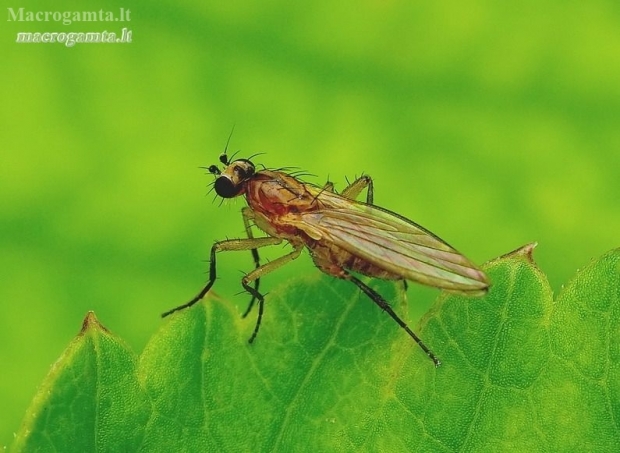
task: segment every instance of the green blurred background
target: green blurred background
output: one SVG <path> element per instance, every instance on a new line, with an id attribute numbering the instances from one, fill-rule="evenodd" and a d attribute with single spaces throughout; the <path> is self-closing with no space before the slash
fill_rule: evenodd
<path id="1" fill-rule="evenodd" d="M 256 161 L 271 167 L 298 166 L 318 176 L 307 180 L 321 184 L 329 177 L 342 190 L 345 180 L 365 172 L 375 177 L 375 202 L 431 229 L 479 264 L 533 240 L 540 242 L 535 257 L 556 291 L 575 271 L 593 258 L 618 245 L 620 177 L 620 5 L 613 1 L 588 2 L 443 2 L 435 5 L 417 1 L 211 2 L 162 2 L 148 7 L 132 2 L 107 4 L 105 9 L 130 8 L 133 43 L 103 45 L 15 44 L 17 31 L 120 31 L 118 24 L 5 23 L 0 40 L 3 91 L 0 178 L 1 317 L 0 334 L 0 445 L 10 442 L 37 387 L 53 363 L 76 333 L 87 310 L 94 310 L 101 321 L 139 353 L 161 322 L 158 314 L 193 297 L 205 281 L 209 246 L 219 238 L 242 236 L 241 200 L 220 205 L 207 193 L 212 177 L 197 167 L 215 163 L 234 124 L 231 150 L 241 150 L 240 157 L 264 151 Z M 250 256 L 232 254 L 221 258 L 216 292 L 245 306 L 246 298 L 238 295 L 240 270 L 252 268 Z M 264 281 L 266 290 L 297 273 L 316 272 L 307 256 Z M 438 292 L 412 287 L 415 320 L 427 310 Z M 31 2 L 27 10 L 49 11 L 48 2 Z M 84 1 L 79 10 L 100 10 L 101 4 Z M 55 2 L 53 11 L 75 10 L 69 3 Z"/>

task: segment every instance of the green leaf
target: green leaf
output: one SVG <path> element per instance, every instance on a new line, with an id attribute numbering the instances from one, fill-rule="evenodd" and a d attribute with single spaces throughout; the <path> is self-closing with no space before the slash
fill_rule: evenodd
<path id="1" fill-rule="evenodd" d="M 85 319 L 81 331 L 54 365 L 35 396 L 13 445 L 12 451 L 37 452 L 60 451 L 64 452 L 119 451 L 135 451 L 142 442 L 145 424 L 151 412 L 145 395 L 139 387 L 135 371 L 136 367 L 135 356 L 123 343 L 108 332 L 90 312 Z"/>
<path id="2" fill-rule="evenodd" d="M 620 249 L 612 251 L 579 271 L 554 301 L 545 275 L 531 262 L 531 245 L 485 265 L 493 286 L 486 298 L 471 298 L 442 294 L 418 331 L 425 342 L 442 359 L 443 365 L 437 369 L 408 336 L 350 283 L 315 274 L 291 282 L 268 296 L 261 331 L 254 345 L 247 344 L 255 319 L 241 319 L 236 306 L 214 298 L 171 316 L 149 342 L 136 367 L 132 353 L 88 315 L 82 332 L 52 369 L 27 415 L 11 451 L 198 451 L 430 451 L 528 451 L 615 451 L 620 442 Z M 388 299 L 396 301 L 395 310 L 403 315 L 407 310 L 398 284 L 373 280 L 372 285 Z"/>

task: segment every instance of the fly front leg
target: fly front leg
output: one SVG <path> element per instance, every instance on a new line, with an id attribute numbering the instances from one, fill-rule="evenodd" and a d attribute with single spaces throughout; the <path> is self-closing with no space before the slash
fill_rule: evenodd
<path id="1" fill-rule="evenodd" d="M 251 228 L 251 221 L 254 220 L 254 214 L 251 208 L 246 206 L 242 210 L 242 214 L 245 230 L 247 235 L 249 239 L 254 239 L 253 234 Z M 255 269 L 258 269 L 260 266 L 260 259 L 257 247 L 251 250 L 252 257 L 255 265 Z M 244 318 L 248 315 L 252 308 L 256 300 L 256 296 L 252 296 L 252 298 L 246 310 L 242 316 Z M 258 293 L 259 290 L 260 278 L 257 278 L 254 282 L 254 290 Z"/>
<path id="2" fill-rule="evenodd" d="M 275 270 L 299 257 L 303 248 L 301 245 L 297 246 L 294 245 L 294 250 L 288 254 L 278 258 L 257 268 L 245 276 L 241 282 L 244 289 L 252 295 L 252 301 L 258 300 L 259 311 L 255 328 L 249 340 L 249 344 L 253 342 L 258 332 L 262 319 L 264 308 L 264 296 L 254 287 L 250 286 L 250 283 L 257 280 L 261 277 Z M 252 307 L 253 301 L 248 310 Z"/>
<path id="3" fill-rule="evenodd" d="M 367 175 L 363 175 L 358 178 L 347 186 L 342 192 L 341 195 L 346 198 L 353 199 L 357 198 L 364 188 L 367 188 L 367 192 L 366 203 L 372 206 L 373 202 L 374 194 L 373 182 L 371 177 Z"/>
<path id="4" fill-rule="evenodd" d="M 212 246 L 210 256 L 210 261 L 209 280 L 205 287 L 192 299 L 187 303 L 174 308 L 162 314 L 163 318 L 174 312 L 190 307 L 203 298 L 212 286 L 216 279 L 216 253 L 222 251 L 230 251 L 255 250 L 261 247 L 280 244 L 283 239 L 270 237 L 264 238 L 232 239 L 218 242 Z"/>
<path id="5" fill-rule="evenodd" d="M 437 368 L 442 363 L 435 355 L 422 341 L 392 309 L 387 301 L 378 293 L 356 277 L 345 271 L 345 273 L 343 277 L 344 278 L 351 281 L 358 287 L 383 310 L 389 314 L 392 318 L 395 321 L 406 331 L 434 363 Z"/>

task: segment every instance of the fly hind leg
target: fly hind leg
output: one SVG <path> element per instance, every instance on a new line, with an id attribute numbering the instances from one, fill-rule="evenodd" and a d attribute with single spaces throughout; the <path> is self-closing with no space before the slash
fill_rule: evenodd
<path id="1" fill-rule="evenodd" d="M 378 293 L 356 277 L 345 271 L 344 278 L 351 281 L 357 286 L 376 304 L 383 310 L 389 314 L 391 318 L 399 324 L 420 347 L 434 363 L 437 368 L 442 363 L 435 355 L 422 341 L 392 309 L 387 301 Z"/>
<path id="2" fill-rule="evenodd" d="M 371 177 L 367 175 L 363 175 L 358 178 L 347 186 L 342 192 L 341 195 L 346 198 L 352 199 L 356 199 L 362 191 L 363 189 L 367 188 L 366 204 L 373 205 L 374 191 L 373 182 Z"/>

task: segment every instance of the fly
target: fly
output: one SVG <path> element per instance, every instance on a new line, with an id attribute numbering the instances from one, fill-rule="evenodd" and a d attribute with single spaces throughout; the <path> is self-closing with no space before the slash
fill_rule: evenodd
<path id="1" fill-rule="evenodd" d="M 365 174 L 347 186 L 340 194 L 336 193 L 331 182 L 322 187 L 305 183 L 282 170 L 259 169 L 248 159 L 229 160 L 225 152 L 220 157 L 222 169 L 215 165 L 208 167 L 208 171 L 215 176 L 214 187 L 216 194 L 223 198 L 245 197 L 247 204 L 241 211 L 248 238 L 230 239 L 217 242 L 211 247 L 209 280 L 205 287 L 190 301 L 164 313 L 162 317 L 194 305 L 206 295 L 216 280 L 216 256 L 217 252 L 250 250 L 256 268 L 242 278 L 241 285 L 252 297 L 243 317 L 247 316 L 258 301 L 258 319 L 249 341 L 253 342 L 259 330 L 264 310 L 264 297 L 259 291 L 260 278 L 299 257 L 303 249 L 307 248 L 316 266 L 326 274 L 352 282 L 395 321 L 421 348 L 438 367 L 441 363 L 436 356 L 392 309 L 387 301 L 376 291 L 356 277 L 353 273 L 381 279 L 411 281 L 465 295 L 480 296 L 487 292 L 489 285 L 487 277 L 478 267 L 434 234 L 400 215 L 373 204 L 373 180 Z M 291 252 L 266 264 L 260 264 L 258 248 L 281 244 L 284 240 L 294 248 Z M 254 237 L 251 227 L 252 223 L 266 233 L 268 237 Z M 367 188 L 366 203 L 355 200 Z"/>

